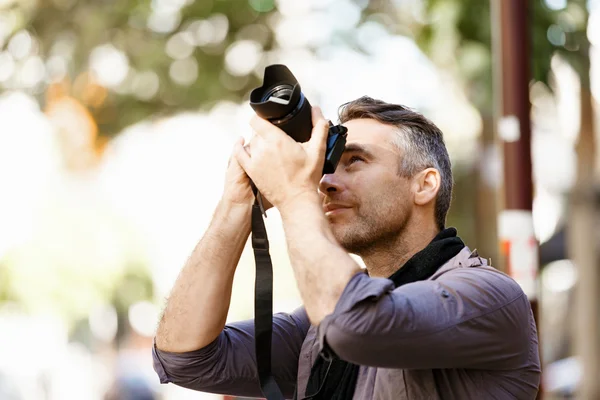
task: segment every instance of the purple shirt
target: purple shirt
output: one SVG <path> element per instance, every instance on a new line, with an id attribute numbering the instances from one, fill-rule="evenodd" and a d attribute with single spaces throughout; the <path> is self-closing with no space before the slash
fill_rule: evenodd
<path id="1" fill-rule="evenodd" d="M 536 326 L 528 299 L 518 284 L 505 274 L 487 265 L 485 260 L 465 247 L 459 254 L 445 264 L 429 280 L 406 284 L 396 289 L 391 279 L 371 278 L 364 272 L 356 274 L 345 288 L 333 313 L 327 316 L 318 327 L 311 326 L 304 309 L 300 308 L 289 314 L 279 313 L 273 317 L 272 371 L 286 398 L 291 398 L 297 385 L 299 399 L 303 398 L 312 365 L 325 343 L 342 359 L 360 365 L 354 400 L 386 399 L 535 399 L 541 374 Z M 262 397 L 256 372 L 252 319 L 227 325 L 224 330 L 214 342 L 199 350 L 183 353 L 170 353 L 153 348 L 154 366 L 162 384 L 170 382 L 194 390 L 249 397 Z"/>

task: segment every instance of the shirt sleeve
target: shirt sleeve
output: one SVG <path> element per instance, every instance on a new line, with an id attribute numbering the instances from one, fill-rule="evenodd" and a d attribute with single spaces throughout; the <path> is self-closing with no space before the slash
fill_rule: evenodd
<path id="1" fill-rule="evenodd" d="M 227 325 L 215 341 L 201 349 L 182 353 L 175 353 L 158 350 L 155 344 L 152 349 L 154 368 L 162 383 L 173 383 L 179 386 L 199 391 L 236 396 L 262 397 L 256 366 L 254 335 L 254 320 L 247 320 Z M 292 398 L 295 388 L 300 350 L 310 324 L 303 306 L 290 314 L 280 313 L 273 315 L 272 356 L 272 373 L 286 398 Z"/>
<path id="2" fill-rule="evenodd" d="M 363 272 L 356 274 L 349 282 L 342 294 L 333 313 L 324 318 L 318 328 L 318 344 L 325 357 L 331 351 L 344 360 L 362 365 L 389 368 L 418 369 L 453 368 L 474 368 L 493 369 L 514 368 L 526 364 L 529 357 L 531 330 L 529 301 L 516 282 L 504 274 L 489 267 L 465 267 L 448 271 L 436 280 L 420 281 L 395 288 L 392 280 L 381 278 L 371 278 Z"/>

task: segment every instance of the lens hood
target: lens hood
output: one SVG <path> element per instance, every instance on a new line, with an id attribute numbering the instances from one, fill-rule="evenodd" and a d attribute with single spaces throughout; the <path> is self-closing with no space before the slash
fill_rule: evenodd
<path id="1" fill-rule="evenodd" d="M 250 105 L 258 116 L 268 120 L 283 130 L 296 141 L 304 142 L 309 140 L 312 129 L 311 108 L 310 104 L 301 91 L 301 87 L 296 78 L 286 66 L 281 64 L 266 66 L 262 86 L 254 89 L 250 95 Z"/>

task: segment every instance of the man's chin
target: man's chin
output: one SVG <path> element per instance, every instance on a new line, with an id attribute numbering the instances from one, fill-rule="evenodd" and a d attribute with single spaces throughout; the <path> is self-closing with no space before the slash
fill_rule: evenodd
<path id="1" fill-rule="evenodd" d="M 340 232 L 349 228 L 349 221 L 345 218 L 341 218 L 337 216 L 326 216 L 327 221 L 332 231 L 336 232 L 336 231 Z"/>
<path id="2" fill-rule="evenodd" d="M 334 222 L 330 221 L 330 225 L 332 233 L 336 240 L 343 248 L 347 249 L 353 242 L 352 238 L 347 226 L 342 226 L 342 223 L 338 221 Z"/>

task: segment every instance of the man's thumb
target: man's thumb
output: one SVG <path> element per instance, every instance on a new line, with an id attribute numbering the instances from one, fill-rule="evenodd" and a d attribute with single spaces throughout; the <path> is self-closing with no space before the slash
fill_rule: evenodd
<path id="1" fill-rule="evenodd" d="M 316 153 L 315 155 L 319 157 L 319 159 L 323 158 L 326 150 L 326 139 L 328 135 L 329 125 L 329 121 L 325 120 L 323 116 L 322 112 L 320 108 L 315 106 L 316 107 L 312 107 L 311 114 L 312 118 L 313 128 L 310 141 L 310 146 Z"/>

